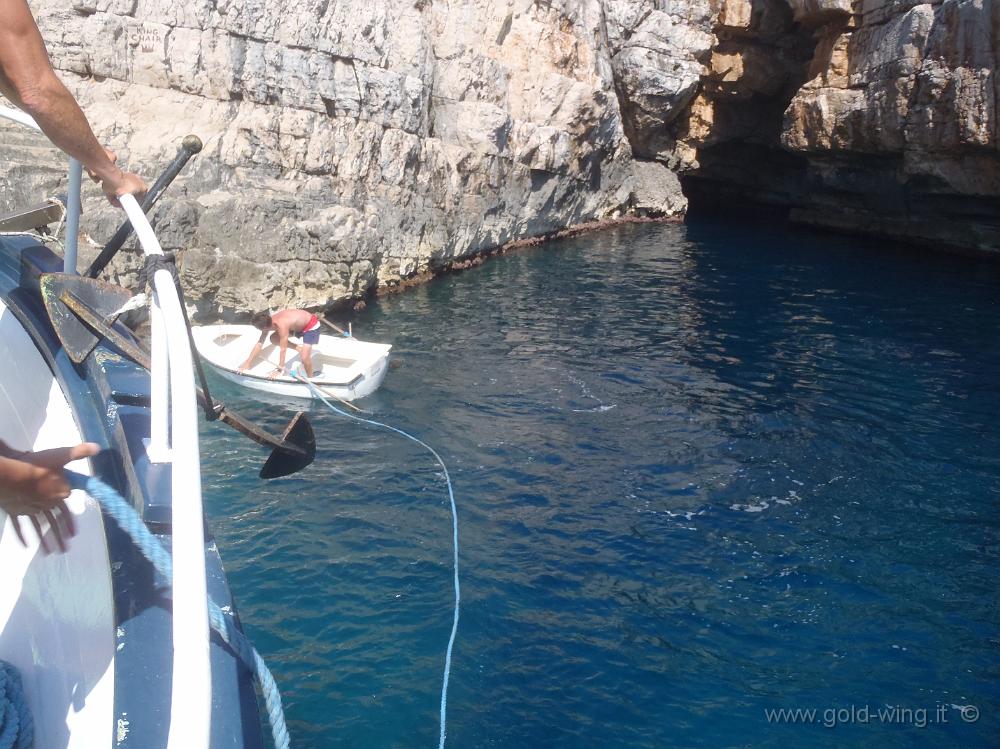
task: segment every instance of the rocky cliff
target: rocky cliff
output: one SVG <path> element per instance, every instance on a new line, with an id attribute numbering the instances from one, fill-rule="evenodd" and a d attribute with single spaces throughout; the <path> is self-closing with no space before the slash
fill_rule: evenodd
<path id="1" fill-rule="evenodd" d="M 677 215 L 686 209 L 678 178 L 695 208 L 763 201 L 788 210 L 793 220 L 961 246 L 996 249 L 1000 204 L 1000 145 L 997 122 L 1000 1 L 955 0 L 921 5 L 910 0 L 518 0 L 303 0 L 294 3 L 275 0 L 36 0 L 32 4 L 56 65 L 107 143 L 148 176 L 169 159 L 183 135 L 196 132 L 207 144 L 155 214 L 165 245 L 183 249 L 184 281 L 205 312 L 291 304 L 314 305 L 359 295 L 477 252 L 568 226 L 632 214 Z M 58 158 L 5 129 L 0 201 L 21 199 L 25 191 L 53 191 Z M 117 217 L 95 196 L 87 200 L 87 232 L 103 240 Z"/>
<path id="2" fill-rule="evenodd" d="M 684 178 L 690 199 L 707 203 L 750 197 L 789 209 L 789 218 L 798 222 L 900 238 L 942 248 L 1000 251 L 1000 129 L 997 105 L 1000 100 L 1000 3 L 990 0 L 945 0 L 926 4 L 909 0 L 746 0 L 725 0 L 715 31 L 719 40 L 703 83 L 701 99 L 692 107 L 686 141 L 697 149 L 698 166 Z"/>

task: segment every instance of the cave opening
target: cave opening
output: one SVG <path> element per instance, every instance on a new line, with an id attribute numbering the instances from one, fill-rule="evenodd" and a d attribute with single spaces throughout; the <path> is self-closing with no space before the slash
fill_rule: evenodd
<path id="1" fill-rule="evenodd" d="M 748 0 L 742 10 L 728 2 L 714 31 L 718 40 L 700 90 L 686 120 L 677 124 L 676 137 L 695 146 L 695 164 L 679 174 L 691 218 L 725 216 L 784 218 L 808 195 L 808 158 L 783 148 L 781 140 L 785 112 L 799 88 L 811 77 L 811 65 L 817 52 L 817 29 L 797 23 L 787 0 Z"/>

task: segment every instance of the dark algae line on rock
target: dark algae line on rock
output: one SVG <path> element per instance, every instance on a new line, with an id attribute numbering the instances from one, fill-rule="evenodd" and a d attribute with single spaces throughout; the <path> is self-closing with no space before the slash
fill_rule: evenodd
<path id="1" fill-rule="evenodd" d="M 679 224 L 683 220 L 680 216 L 663 217 L 625 216 L 616 219 L 577 225 L 538 236 L 518 240 L 434 267 L 427 271 L 378 288 L 376 293 L 381 296 L 397 293 L 422 284 L 442 275 L 458 272 L 479 266 L 493 257 L 525 249 L 539 247 L 546 243 L 576 237 L 593 232 L 598 232 L 638 224 Z"/>

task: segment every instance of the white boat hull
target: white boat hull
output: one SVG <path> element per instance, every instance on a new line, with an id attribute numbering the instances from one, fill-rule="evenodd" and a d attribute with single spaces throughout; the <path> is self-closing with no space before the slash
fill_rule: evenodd
<path id="1" fill-rule="evenodd" d="M 42 554 L 37 536 L 26 518 L 21 521 L 28 547 L 19 544 L 10 518 L 0 510 L 0 656 L 19 670 L 35 726 L 35 747 L 88 748 L 111 746 L 114 706 L 115 625 L 111 570 L 101 512 L 96 502 L 82 491 L 73 491 L 67 502 L 77 529 L 65 553 Z M 38 450 L 76 444 L 82 439 L 65 396 L 32 341 L 4 303 L 0 301 L 0 357 L 17 365 L 0 383 L 0 438 L 17 450 Z M 82 460 L 67 465 L 72 470 L 90 474 L 88 461 Z M 47 543 L 54 548 L 54 536 L 46 531 Z"/>
<path id="2" fill-rule="evenodd" d="M 310 387 L 290 374 L 269 377 L 278 365 L 280 347 L 267 340 L 259 356 L 244 373 L 238 370 L 259 339 L 260 331 L 248 325 L 213 325 L 196 327 L 192 331 L 199 353 L 222 377 L 239 385 L 280 396 L 307 398 L 318 397 Z M 382 385 L 388 368 L 389 345 L 321 334 L 320 341 L 312 347 L 312 360 L 317 370 L 311 380 L 323 394 L 350 401 L 370 395 Z M 304 373 L 297 350 L 290 345 L 286 353 L 285 370 Z"/>
<path id="3" fill-rule="evenodd" d="M 305 384 L 297 381 L 274 380 L 245 376 L 211 363 L 215 370 L 224 378 L 241 386 L 282 396 L 309 398 L 317 397 L 315 392 Z M 315 383 L 325 395 L 332 395 L 342 400 L 350 401 L 365 397 L 378 389 L 385 377 L 388 367 L 388 358 L 380 361 L 372 372 L 355 385 L 336 385 Z"/>

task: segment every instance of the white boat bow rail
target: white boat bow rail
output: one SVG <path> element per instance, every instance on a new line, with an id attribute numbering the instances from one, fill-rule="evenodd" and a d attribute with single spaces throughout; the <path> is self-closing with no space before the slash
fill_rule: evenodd
<path id="1" fill-rule="evenodd" d="M 167 749 L 208 749 L 211 730 L 211 689 L 210 650 L 197 411 L 192 355 L 178 293 L 169 270 L 157 269 L 150 280 L 154 290 L 152 305 L 152 428 L 149 450 L 150 460 L 171 463 L 172 489 L 172 550 L 174 573 L 173 602 L 173 651 L 171 717 Z M 75 274 L 76 234 L 79 218 L 81 164 L 71 158 L 70 167 L 64 271 Z M 138 202 L 129 194 L 120 199 L 147 258 L 164 255 L 158 241 Z M 36 122 L 21 111 L 0 106 L 0 116 L 41 132 Z"/>

